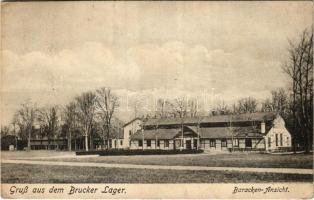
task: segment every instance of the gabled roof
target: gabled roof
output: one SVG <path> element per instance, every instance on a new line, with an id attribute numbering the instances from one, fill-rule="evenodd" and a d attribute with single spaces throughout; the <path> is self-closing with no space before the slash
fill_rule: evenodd
<path id="1" fill-rule="evenodd" d="M 173 128 L 169 129 L 158 129 L 144 130 L 144 139 L 152 140 L 159 139 L 164 139 L 168 140 L 173 139 L 181 135 L 181 129 L 179 128 Z M 137 132 L 131 136 L 131 139 L 134 140 L 142 140 L 143 138 L 143 132 L 141 131 L 139 131 Z"/>
<path id="2" fill-rule="evenodd" d="M 141 120 L 142 119 L 138 117 L 136 118 L 135 118 L 123 125 L 123 127 L 124 127 L 132 123 L 137 120 Z"/>
<path id="3" fill-rule="evenodd" d="M 257 138 L 262 138 L 263 136 L 258 129 L 251 127 L 231 127 L 233 128 L 225 127 L 207 127 L 205 128 L 200 128 L 200 137 L 203 138 L 233 138 L 231 137 L 238 138 L 248 138 L 252 137 Z"/>
<path id="4" fill-rule="evenodd" d="M 259 112 L 257 113 L 249 113 L 233 115 L 228 115 L 206 116 L 195 117 L 179 118 L 173 118 L 149 119 L 144 122 L 145 126 L 167 125 L 177 125 L 182 123 L 183 121 L 183 124 L 187 124 L 208 123 L 216 123 L 225 122 L 223 123 L 230 122 L 240 122 L 261 121 L 271 121 L 275 119 L 276 117 L 276 113 L 272 112 Z"/>
<path id="5" fill-rule="evenodd" d="M 222 138 L 233 138 L 231 137 L 238 138 L 263 138 L 263 134 L 261 134 L 259 129 L 258 128 L 250 127 L 231 127 L 233 128 L 225 127 L 202 127 L 204 128 L 199 128 L 200 139 L 201 138 L 207 138 L 211 139 L 217 138 L 215 139 Z M 179 128 L 172 128 L 168 129 L 162 128 L 164 129 L 156 129 L 144 130 L 144 139 L 147 140 L 164 139 L 168 140 L 169 139 L 173 139 L 177 137 L 180 137 L 181 133 L 181 129 Z M 138 132 L 131 136 L 131 140 L 142 140 L 143 138 L 143 133 L 142 131 L 138 131 Z M 185 126 L 185 129 L 187 129 L 191 132 L 197 136 L 197 128 L 192 126 Z M 187 133 L 189 132 L 184 132 Z"/>

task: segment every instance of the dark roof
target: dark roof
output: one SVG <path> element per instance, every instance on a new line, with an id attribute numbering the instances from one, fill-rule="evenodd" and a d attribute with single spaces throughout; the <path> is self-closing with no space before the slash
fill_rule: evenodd
<path id="1" fill-rule="evenodd" d="M 130 124 L 136 120 L 140 120 L 142 119 L 138 117 L 136 118 L 135 118 L 123 125 L 123 127 L 124 127 Z"/>
<path id="2" fill-rule="evenodd" d="M 209 123 L 230 122 L 239 122 L 260 121 L 271 121 L 276 118 L 276 113 L 272 112 L 260 112 L 256 113 L 249 113 L 233 115 L 228 115 L 206 116 L 195 117 L 179 118 L 173 118 L 149 119 L 145 122 L 145 126 L 167 125 L 175 125 L 180 124 L 183 122 L 185 124 L 190 124 L 205 123 Z"/>
<path id="3" fill-rule="evenodd" d="M 200 137 L 203 138 L 233 138 L 231 137 L 238 138 L 244 138 L 248 137 L 261 138 L 263 137 L 263 134 L 260 133 L 259 129 L 251 127 L 231 127 L 233 128 L 225 127 L 208 127 L 204 128 L 200 128 Z"/>
<path id="4" fill-rule="evenodd" d="M 233 138 L 231 137 L 238 138 L 262 138 L 263 136 L 258 128 L 250 127 L 231 127 L 233 128 L 225 127 L 207 127 L 203 128 L 199 128 L 200 136 L 202 138 Z M 176 128 L 173 128 L 169 129 L 158 129 L 144 130 L 144 139 L 152 140 L 159 139 L 172 139 L 176 137 L 180 136 L 181 130 L 182 129 Z M 143 139 L 143 135 L 142 131 L 139 131 L 130 137 L 133 140 L 141 140 Z M 189 129 L 196 134 L 197 132 L 197 128 L 192 126 L 186 126 L 184 127 Z"/>
<path id="5" fill-rule="evenodd" d="M 160 139 L 172 139 L 178 135 L 179 134 L 180 134 L 181 129 L 177 129 L 177 128 L 175 129 L 166 129 L 148 130 L 144 130 L 144 138 L 147 139 L 153 139 L 151 140 Z M 132 135 L 131 138 L 133 140 L 139 140 L 143 139 L 143 135 L 142 131 L 138 131 L 138 132 Z"/>

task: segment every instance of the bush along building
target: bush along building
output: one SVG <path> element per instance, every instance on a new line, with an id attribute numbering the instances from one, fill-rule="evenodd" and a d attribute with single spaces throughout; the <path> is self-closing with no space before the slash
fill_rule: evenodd
<path id="1" fill-rule="evenodd" d="M 124 125 L 124 148 L 137 149 L 166 149 L 170 150 L 177 149 L 202 149 L 210 151 L 272 151 L 289 150 L 291 147 L 291 136 L 285 126 L 285 122 L 281 116 L 275 113 L 246 113 L 248 114 L 228 115 L 210 116 L 187 118 L 166 118 L 156 119 L 158 118 L 143 120 L 137 118 L 129 122 Z"/>

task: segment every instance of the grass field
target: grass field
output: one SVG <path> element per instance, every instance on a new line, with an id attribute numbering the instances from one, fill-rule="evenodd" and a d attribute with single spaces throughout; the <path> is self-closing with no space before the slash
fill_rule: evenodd
<path id="1" fill-rule="evenodd" d="M 171 165 L 194 166 L 226 167 L 246 167 L 269 168 L 300 168 L 313 169 L 313 155 L 298 154 L 292 155 L 272 155 L 268 154 L 248 153 L 234 153 L 230 154 L 222 154 L 210 155 L 206 154 L 196 155 L 164 155 L 160 156 L 156 155 L 134 156 L 105 156 L 85 158 L 84 157 L 62 158 L 52 158 L 48 160 L 62 161 L 83 162 L 115 163 L 128 164 Z"/>
<path id="2" fill-rule="evenodd" d="M 312 175 L 306 175 L 280 174 L 266 173 L 227 172 L 207 171 L 162 170 L 132 169 L 118 169 L 108 168 L 86 167 L 53 166 L 32 165 L 17 164 L 2 164 L 1 175 L 1 179 L 2 183 L 225 183 L 266 182 L 312 182 Z"/>
<path id="3" fill-rule="evenodd" d="M 16 164 L 1 164 L 1 182 L 8 183 L 222 183 L 226 182 L 230 183 L 261 182 L 313 182 L 313 175 L 308 175 L 285 174 L 221 171 L 195 171 L 155 169 L 127 169 L 107 168 L 68 166 L 50 166 L 38 165 Z M 191 155 L 157 155 L 135 156 L 115 156 L 83 157 L 77 156 L 72 152 L 40 151 L 32 151 L 28 152 L 23 151 L 19 152 L 1 152 L 2 159 L 25 159 L 40 160 L 59 161 L 107 163 L 163 165 L 201 166 L 220 167 L 247 167 L 270 168 L 298 168 L 313 169 L 313 156 L 301 154 L 291 155 L 275 155 L 251 153 L 243 153 L 221 154 L 211 155 L 207 154 Z"/>

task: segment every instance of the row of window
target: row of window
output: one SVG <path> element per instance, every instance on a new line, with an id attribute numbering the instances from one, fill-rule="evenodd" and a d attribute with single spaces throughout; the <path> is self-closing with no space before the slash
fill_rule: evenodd
<path id="1" fill-rule="evenodd" d="M 209 142 L 210 147 L 216 147 L 216 140 L 214 139 L 210 139 Z M 221 147 L 227 147 L 227 139 L 221 139 Z M 233 145 L 234 147 L 238 147 L 239 145 L 239 140 L 237 139 L 233 139 Z"/>
<path id="2" fill-rule="evenodd" d="M 275 134 L 275 142 L 276 146 L 283 146 L 283 134 Z M 271 143 L 272 143 L 271 137 L 268 137 L 268 146 L 271 147 Z M 287 137 L 287 145 L 289 145 L 289 137 Z"/>
<path id="3" fill-rule="evenodd" d="M 169 140 L 162 140 L 164 141 L 164 145 L 165 147 L 169 147 Z M 151 147 L 151 140 L 146 140 L 146 143 L 147 147 Z M 139 145 L 137 146 L 142 147 L 143 145 L 143 140 L 139 140 L 138 143 L 139 141 Z M 160 140 L 157 140 L 157 147 L 160 147 Z"/>
<path id="4" fill-rule="evenodd" d="M 245 141 L 246 147 L 252 147 L 252 143 L 251 139 L 246 139 Z M 216 141 L 217 140 L 213 139 L 208 140 L 210 141 L 210 147 L 216 147 Z M 221 139 L 221 147 L 227 147 L 227 139 Z M 233 142 L 233 146 L 235 147 L 239 147 L 239 141 L 238 139 L 234 139 Z M 165 147 L 169 147 L 169 140 L 164 140 L 164 145 Z M 151 140 L 146 140 L 146 143 L 147 147 L 151 147 Z M 139 145 L 137 146 L 142 147 L 143 145 L 143 140 L 139 140 Z M 157 140 L 157 147 L 160 147 L 160 140 Z"/>
<path id="5" fill-rule="evenodd" d="M 112 140 L 109 140 L 109 148 L 110 147 L 112 147 Z M 114 140 L 114 145 L 116 148 L 117 144 L 117 140 Z M 120 146 L 124 145 L 123 144 L 123 140 L 120 140 Z M 108 144 L 108 140 L 105 140 L 105 145 L 107 145 Z"/>

